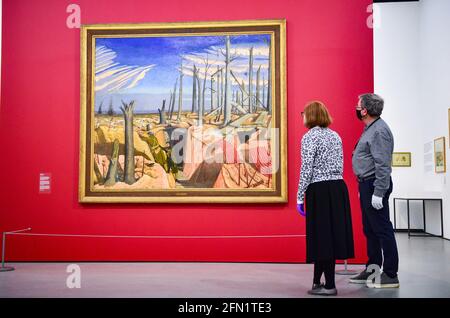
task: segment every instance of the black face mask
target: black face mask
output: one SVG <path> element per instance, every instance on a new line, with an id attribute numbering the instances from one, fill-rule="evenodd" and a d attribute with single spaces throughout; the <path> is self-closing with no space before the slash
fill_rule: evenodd
<path id="1" fill-rule="evenodd" d="M 363 116 L 361 114 L 361 110 L 356 109 L 356 115 L 359 120 L 362 120 L 363 118 Z"/>

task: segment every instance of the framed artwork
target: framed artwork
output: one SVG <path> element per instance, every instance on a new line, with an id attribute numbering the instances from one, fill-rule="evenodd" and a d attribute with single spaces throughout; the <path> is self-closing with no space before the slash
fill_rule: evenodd
<path id="1" fill-rule="evenodd" d="M 434 140 L 434 148 L 435 168 L 435 172 L 437 173 L 441 173 L 446 172 L 446 156 L 445 141 L 445 137 L 441 137 Z"/>
<path id="2" fill-rule="evenodd" d="M 199 22 L 132 24 L 83 25 L 81 29 L 81 96 L 80 141 L 79 201 L 85 203 L 266 203 L 287 202 L 286 77 L 286 20 L 248 20 L 244 21 Z"/>
<path id="3" fill-rule="evenodd" d="M 392 162 L 392 166 L 395 167 L 411 167 L 411 153 L 409 152 L 395 152 L 393 153 Z"/>

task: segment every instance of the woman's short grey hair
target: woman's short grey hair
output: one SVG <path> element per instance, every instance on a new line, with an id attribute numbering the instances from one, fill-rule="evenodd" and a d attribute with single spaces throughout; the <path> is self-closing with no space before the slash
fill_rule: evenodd
<path id="1" fill-rule="evenodd" d="M 363 94 L 358 97 L 361 99 L 361 106 L 366 109 L 369 115 L 374 117 L 381 116 L 383 109 L 384 105 L 384 101 L 379 95 L 370 93 L 366 93 L 368 94 Z"/>

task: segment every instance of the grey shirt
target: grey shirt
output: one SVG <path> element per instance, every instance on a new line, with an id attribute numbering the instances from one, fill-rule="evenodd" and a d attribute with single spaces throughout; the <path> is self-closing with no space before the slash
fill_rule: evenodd
<path id="1" fill-rule="evenodd" d="M 393 149 L 394 149 L 394 139 L 391 130 L 383 119 L 379 118 L 367 126 L 366 126 L 354 150 L 352 160 L 353 171 L 358 178 L 365 178 L 373 176 L 375 177 L 374 186 L 375 187 L 374 194 L 379 197 L 383 197 L 389 188 L 390 184 L 390 178 L 392 170 L 391 166 Z"/>

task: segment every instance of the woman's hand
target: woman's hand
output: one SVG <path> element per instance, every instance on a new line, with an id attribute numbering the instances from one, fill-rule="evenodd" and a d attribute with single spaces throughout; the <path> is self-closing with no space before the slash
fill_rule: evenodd
<path id="1" fill-rule="evenodd" d="M 297 204 L 297 209 L 301 216 L 305 217 L 306 213 L 305 214 L 304 203 L 302 201 L 298 201 Z"/>

